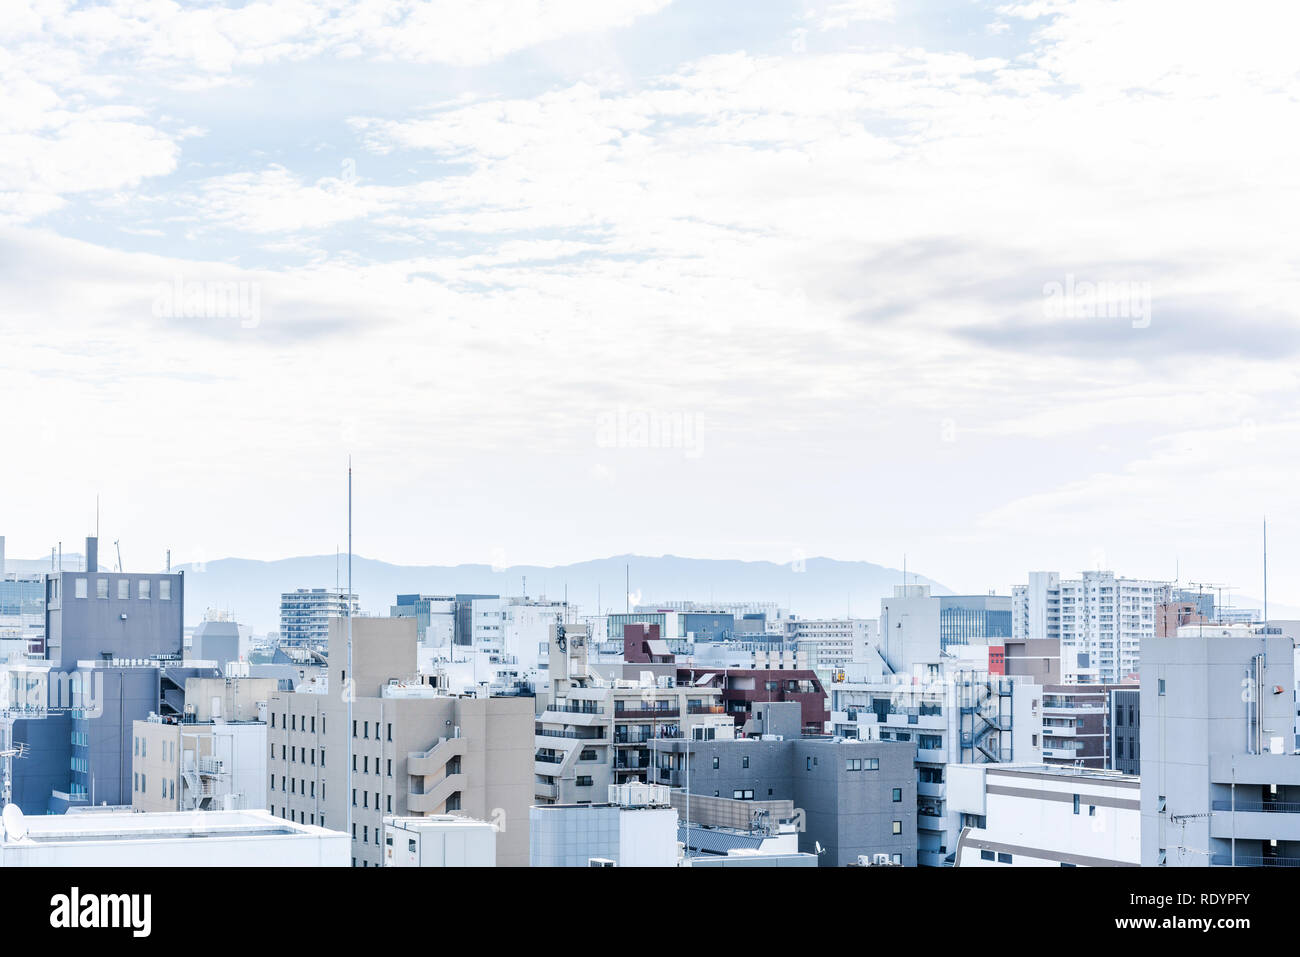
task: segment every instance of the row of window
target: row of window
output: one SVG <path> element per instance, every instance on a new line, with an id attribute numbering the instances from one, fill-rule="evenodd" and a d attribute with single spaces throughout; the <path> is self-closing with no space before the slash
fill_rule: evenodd
<path id="1" fill-rule="evenodd" d="M 299 812 L 286 808 L 282 806 L 278 812 L 278 816 L 291 820 L 297 823 L 315 825 L 317 822 L 315 813 Z M 320 815 L 319 826 L 324 827 L 326 822 L 325 815 Z M 272 806 L 272 813 L 276 813 Z"/>
<path id="2" fill-rule="evenodd" d="M 298 715 L 282 713 L 278 714 L 278 726 L 277 722 L 277 713 L 271 712 L 271 728 L 278 728 L 312 733 L 316 733 L 316 715 L 301 715 L 301 722 Z M 320 733 L 324 734 L 326 730 L 325 723 L 325 715 L 320 715 Z"/>
<path id="3" fill-rule="evenodd" d="M 309 749 L 305 747 L 289 746 L 280 744 L 280 759 L 295 763 L 299 762 L 316 766 L 317 749 L 313 748 Z M 319 752 L 320 759 L 319 766 L 324 767 L 326 763 L 325 748 L 321 748 Z M 270 757 L 274 760 L 276 744 L 270 743 Z"/>
<path id="4" fill-rule="evenodd" d="M 283 793 L 300 794 L 306 797 L 316 798 L 316 781 L 297 778 L 287 778 L 281 775 L 279 790 Z M 272 791 L 277 790 L 275 782 L 275 775 L 271 774 L 269 778 L 269 786 Z M 321 782 L 320 799 L 324 801 L 325 795 L 324 782 Z"/>
<path id="5" fill-rule="evenodd" d="M 136 592 L 138 600 L 151 600 L 152 579 L 138 579 Z M 99 576 L 96 580 L 96 598 L 106 600 L 110 597 L 110 578 Z M 170 601 L 172 597 L 172 579 L 158 579 L 158 600 Z M 130 580 L 126 578 L 118 578 L 117 583 L 116 596 L 118 600 L 129 600 L 131 595 Z M 77 599 L 88 599 L 88 578 L 76 578 L 74 585 L 74 594 Z"/>
<path id="6" fill-rule="evenodd" d="M 166 800 L 175 800 L 174 788 L 175 780 L 162 779 L 160 782 L 160 796 Z M 146 774 L 138 772 L 133 774 L 133 789 L 136 793 L 145 794 L 147 787 Z"/>
<path id="7" fill-rule="evenodd" d="M 174 763 L 176 759 L 175 751 L 177 746 L 174 741 L 164 740 L 162 744 L 162 762 L 167 763 Z M 140 736 L 133 736 L 134 756 L 147 757 L 147 738 Z M 76 742 L 77 733 L 74 733 L 74 745 Z M 83 738 L 87 737 L 82 733 Z"/>

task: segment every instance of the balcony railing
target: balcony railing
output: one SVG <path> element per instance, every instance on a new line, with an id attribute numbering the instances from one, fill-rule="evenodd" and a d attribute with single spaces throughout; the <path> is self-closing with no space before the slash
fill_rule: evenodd
<path id="1" fill-rule="evenodd" d="M 1212 804 L 1212 810 L 1218 812 L 1223 811 L 1281 813 L 1300 813 L 1300 803 L 1290 802 L 1262 802 L 1240 801 L 1233 802 L 1229 800 L 1214 800 Z"/>
<path id="2" fill-rule="evenodd" d="M 1266 867 L 1300 868 L 1300 858 L 1284 857 L 1261 857 L 1238 855 L 1234 857 L 1229 854 L 1217 854 L 1211 856 L 1211 866 Z"/>
<path id="3" fill-rule="evenodd" d="M 536 729 L 535 734 L 539 736 L 581 740 L 589 740 L 594 741 L 603 740 L 605 736 L 602 729 L 598 729 L 591 731 L 580 732 L 570 730 L 568 731 Z"/>

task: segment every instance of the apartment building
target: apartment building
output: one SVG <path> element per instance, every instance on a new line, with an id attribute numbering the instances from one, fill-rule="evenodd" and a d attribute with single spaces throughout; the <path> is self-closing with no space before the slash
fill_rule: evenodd
<path id="1" fill-rule="evenodd" d="M 301 588 L 291 592 L 282 593 L 280 608 L 280 645 L 285 646 L 323 649 L 328 645 L 331 619 L 360 615 L 359 598 L 354 594 L 346 595 L 337 590 L 322 588 Z"/>
<path id="2" fill-rule="evenodd" d="M 793 647 L 797 653 L 806 655 L 809 667 L 818 672 L 824 681 L 829 681 L 833 674 L 852 662 L 863 660 L 867 650 L 878 638 L 878 622 L 872 619 L 794 619 L 785 622 L 785 642 L 787 647 Z"/>
<path id="3" fill-rule="evenodd" d="M 552 625 L 548 654 L 550 691 L 535 726 L 535 796 L 538 804 L 575 804 L 599 801 L 609 786 L 634 782 L 653 783 L 654 754 L 667 740 L 695 734 L 711 737 L 734 737 L 734 719 L 725 713 L 719 688 L 680 683 L 675 657 L 658 635 L 657 626 L 627 625 L 623 661 L 616 671 L 599 676 L 588 661 L 592 637 L 585 625 Z"/>
<path id="4" fill-rule="evenodd" d="M 1295 641 L 1279 627 L 1238 628 L 1247 634 L 1206 637 L 1193 633 L 1171 638 L 1151 638 L 1143 642 L 1140 697 L 1142 845 L 1142 866 L 1300 866 L 1300 754 L 1295 753 L 1294 732 L 1296 721 Z"/>
<path id="5" fill-rule="evenodd" d="M 1068 768 L 1037 765 L 962 765 L 949 768 L 949 805 L 962 817 L 962 827 L 957 843 L 954 867 L 1139 867 L 1141 820 L 1139 779 L 1135 776 L 1083 768 Z"/>
<path id="6" fill-rule="evenodd" d="M 761 702 L 797 702 L 801 709 L 801 733 L 823 734 L 830 717 L 828 708 L 829 698 L 817 673 L 810 669 L 786 671 L 777 669 L 729 668 L 718 671 L 678 667 L 677 683 L 690 687 L 719 689 L 723 711 L 734 719 L 738 731 L 743 734 L 757 733 L 752 725 L 755 705 Z"/>
<path id="7" fill-rule="evenodd" d="M 1015 639 L 1060 639 L 1063 683 L 1119 683 L 1138 671 L 1141 641 L 1156 635 L 1157 607 L 1167 601 L 1171 587 L 1165 582 L 1116 577 L 1112 571 L 1085 571 L 1079 579 L 1063 580 L 1057 572 L 1031 572 L 1028 584 L 1012 589 L 1012 632 Z"/>
<path id="8" fill-rule="evenodd" d="M 498 826 L 497 863 L 501 866 L 526 866 L 528 859 L 528 810 L 532 796 L 532 760 L 533 700 L 525 697 L 476 697 L 451 695 L 429 677 L 417 675 L 417 631 L 413 618 L 356 618 L 352 620 L 352 673 L 348 673 L 347 620 L 331 620 L 328 680 L 318 690 L 274 693 L 269 704 L 268 800 L 273 813 L 288 820 L 351 831 L 354 866 L 384 865 L 383 818 L 457 812 Z"/>

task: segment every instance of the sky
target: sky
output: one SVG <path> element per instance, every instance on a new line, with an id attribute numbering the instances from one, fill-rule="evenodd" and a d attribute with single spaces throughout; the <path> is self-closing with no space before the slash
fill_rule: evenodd
<path id="1" fill-rule="evenodd" d="M 1007 590 L 1034 569 L 1110 568 L 1126 576 L 1220 582 L 1261 595 L 1261 522 L 1268 517 L 1270 598 L 1299 605 L 1300 319 L 1300 77 L 1294 52 L 1300 6 L 1289 2 L 880 0 L 478 0 L 474 4 L 411 0 L 8 0 L 0 27 L 0 405 L 5 411 L 0 520 L 11 558 L 36 558 L 93 531 L 98 495 L 102 533 L 135 569 L 232 556 L 268 559 L 346 549 L 347 465 L 354 465 L 354 550 L 404 564 L 557 564 L 628 553 L 792 562 L 815 555 L 909 566 L 959 591 Z"/>

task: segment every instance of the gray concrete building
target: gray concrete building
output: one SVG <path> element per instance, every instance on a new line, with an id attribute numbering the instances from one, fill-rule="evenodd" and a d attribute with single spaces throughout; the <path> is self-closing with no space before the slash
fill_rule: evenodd
<path id="1" fill-rule="evenodd" d="M 533 793 L 533 699 L 525 697 L 470 697 L 450 695 L 428 676 L 417 676 L 417 622 L 412 618 L 353 618 L 353 673 L 347 674 L 347 620 L 331 620 L 328 680 L 320 691 L 276 692 L 269 703 L 268 800 L 275 815 L 291 820 L 346 831 L 351 820 L 354 866 L 383 866 L 384 818 L 460 812 L 498 826 L 497 865 L 527 866 L 529 853 L 529 810 Z"/>
<path id="2" fill-rule="evenodd" d="M 1141 651 L 1141 858 L 1143 866 L 1300 866 L 1300 755 L 1294 754 L 1293 731 L 1296 720 L 1294 641 L 1277 630 L 1258 629 L 1248 637 L 1185 637 L 1144 639 Z"/>
<path id="3" fill-rule="evenodd" d="M 844 866 L 856 863 L 859 857 L 885 854 L 905 867 L 917 865 L 916 742 L 851 740 L 827 737 L 802 737 L 797 733 L 800 717 L 798 703 L 775 703 L 758 707 L 769 731 L 763 738 L 709 740 L 673 739 L 663 743 L 658 757 L 661 782 L 699 795 L 757 802 L 789 800 L 794 803 L 796 820 L 800 820 L 799 851 L 813 853 L 821 846 L 820 866 Z"/>

